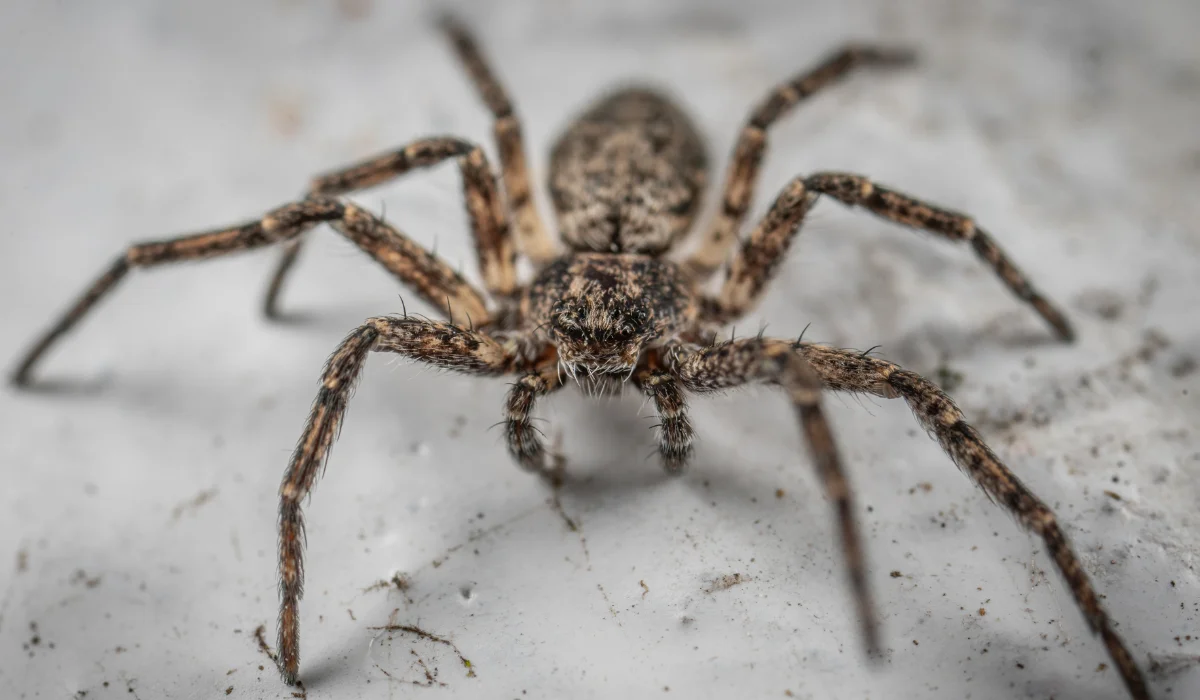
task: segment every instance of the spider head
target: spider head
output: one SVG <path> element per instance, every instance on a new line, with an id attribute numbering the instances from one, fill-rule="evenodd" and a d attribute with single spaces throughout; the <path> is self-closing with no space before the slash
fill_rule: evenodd
<path id="1" fill-rule="evenodd" d="M 553 304 L 548 328 L 552 340 L 556 345 L 561 363 L 576 377 L 578 370 L 584 370 L 588 375 L 603 374 L 629 374 L 637 363 L 644 343 L 655 334 L 651 308 L 646 299 L 614 294 L 586 294 L 582 296 L 563 298 Z"/>

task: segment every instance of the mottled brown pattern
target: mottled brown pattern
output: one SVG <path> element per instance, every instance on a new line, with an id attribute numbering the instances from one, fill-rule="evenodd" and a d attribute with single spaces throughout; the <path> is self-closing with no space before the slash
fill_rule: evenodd
<path id="1" fill-rule="evenodd" d="M 817 173 L 805 179 L 805 184 L 811 192 L 828 195 L 850 206 L 861 206 L 881 217 L 902 225 L 931 232 L 953 240 L 969 240 L 977 253 L 995 272 L 1014 294 L 1031 305 L 1064 341 L 1074 340 L 1074 332 L 1065 315 L 1044 298 L 988 234 L 969 216 L 930 204 L 910 196 L 875 184 L 864 176 L 845 173 Z"/>
<path id="2" fill-rule="evenodd" d="M 830 55 L 815 67 L 797 75 L 774 88 L 752 112 L 738 139 L 724 184 L 721 209 L 703 238 L 700 246 L 684 265 L 690 276 L 702 282 L 724 263 L 738 236 L 751 203 L 766 145 L 766 130 L 802 101 L 864 68 L 893 68 L 911 66 L 915 61 L 915 54 L 907 49 L 863 45 L 844 47 Z"/>
<path id="3" fill-rule="evenodd" d="M 654 346 L 659 339 L 677 334 L 691 326 L 697 313 L 693 298 L 674 263 L 645 255 L 623 254 L 579 253 L 548 265 L 530 285 L 522 299 L 521 308 L 526 325 L 535 333 L 555 346 L 561 366 L 575 378 L 581 368 L 589 375 L 618 373 L 627 376 L 633 371 L 643 350 Z M 599 390 L 608 385 L 590 385 Z"/>
<path id="4" fill-rule="evenodd" d="M 985 231 L 968 216 L 933 205 L 875 184 L 863 176 L 844 173 L 818 173 L 807 177 L 796 177 L 785 186 L 760 223 L 743 243 L 739 252 L 729 264 L 727 277 L 719 297 L 705 305 L 710 323 L 724 323 L 736 319 L 754 307 L 769 284 L 809 211 L 820 195 L 827 195 L 849 206 L 860 206 L 890 221 L 934 233 L 955 241 L 970 241 L 981 258 L 988 263 L 1014 294 L 1031 305 L 1065 342 L 1072 340 L 1075 334 L 1064 314 L 1043 297 Z"/>
<path id="5" fill-rule="evenodd" d="M 298 680 L 299 644 L 298 605 L 303 593 L 304 570 L 303 561 L 304 528 L 301 504 L 323 469 L 347 407 L 348 401 L 369 351 L 392 352 L 445 369 L 480 375 L 496 375 L 511 371 L 515 358 L 498 342 L 485 334 L 446 324 L 411 318 L 378 317 L 371 319 L 347 337 L 330 358 L 322 375 L 321 386 L 280 488 L 279 559 L 281 606 L 279 620 L 279 665 L 285 680 L 292 685 Z"/>
<path id="6" fill-rule="evenodd" d="M 521 252 L 537 265 L 550 261 L 558 254 L 554 239 L 546 231 L 532 195 L 521 128 L 506 92 L 483 57 L 478 47 L 478 43 L 465 26 L 454 17 L 444 16 L 441 23 L 453 49 L 466 70 L 482 100 L 491 112 L 495 121 L 493 131 L 499 150 L 506 198 L 514 217 L 518 243 Z"/>
<path id="7" fill-rule="evenodd" d="M 283 241 L 294 240 L 314 225 L 325 222 L 330 224 L 428 302 L 448 314 L 479 325 L 486 325 L 491 319 L 482 295 L 445 263 L 382 220 L 355 206 L 324 197 L 315 197 L 274 209 L 259 220 L 232 227 L 162 241 L 137 244 L 130 247 L 117 263 L 86 291 L 75 305 L 35 343 L 25 356 L 10 379 L 17 384 L 28 384 L 32 369 L 56 341 L 76 324 L 133 267 L 150 267 L 169 263 L 201 260 L 257 248 Z"/>
<path id="8" fill-rule="evenodd" d="M 507 213 L 500 198 L 497 183 L 483 150 L 476 144 L 454 137 L 432 137 L 418 140 L 400 148 L 318 176 L 311 181 L 309 199 L 326 199 L 383 184 L 416 169 L 432 167 L 452 158 L 456 159 L 462 178 L 465 205 L 485 286 L 489 292 L 500 297 L 510 297 L 517 289 L 515 265 L 516 253 L 509 229 Z M 278 317 L 278 297 L 302 247 L 302 238 L 296 238 L 285 246 L 269 285 L 263 309 L 268 317 Z"/>
<path id="9" fill-rule="evenodd" d="M 642 392 L 653 401 L 659 417 L 659 424 L 653 427 L 658 431 L 660 461 L 664 469 L 671 474 L 682 473 L 692 455 L 695 433 L 687 413 L 686 400 L 679 382 L 671 373 L 662 367 L 657 351 L 648 353 L 633 379 Z"/>
<path id="10" fill-rule="evenodd" d="M 704 187 L 706 156 L 702 141 L 690 119 L 664 96 L 649 88 L 632 87 L 607 95 L 580 115 L 558 139 L 551 152 L 550 190 L 563 240 L 574 249 L 610 253 L 660 254 L 669 247 L 689 228 Z"/>
<path id="11" fill-rule="evenodd" d="M 1063 314 L 1041 297 L 990 237 L 967 216 L 919 201 L 852 174 L 824 173 L 791 180 L 730 263 L 720 296 L 706 296 L 699 287 L 730 250 L 751 200 L 769 126 L 798 102 L 858 67 L 903 65 L 911 58 L 906 51 L 852 47 L 776 89 L 752 114 L 735 150 L 718 217 L 698 253 L 682 266 L 664 258 L 691 224 L 705 181 L 705 149 L 689 119 L 661 93 L 644 88 L 626 88 L 598 101 L 569 127 L 555 145 L 548 181 L 568 252 L 558 255 L 533 207 L 520 132 L 511 104 L 462 24 L 449 20 L 442 25 L 495 120 L 506 200 L 479 146 L 453 137 L 432 137 L 316 178 L 310 197 L 239 226 L 130 247 L 20 362 L 12 380 L 26 384 L 36 361 L 133 267 L 207 258 L 277 243 L 287 246 L 269 296 L 270 311 L 305 230 L 326 221 L 450 318 L 445 322 L 405 317 L 373 317 L 348 336 L 333 353 L 280 489 L 279 552 L 280 589 L 279 667 L 287 683 L 297 683 L 299 670 L 299 601 L 304 587 L 302 504 L 322 470 L 369 352 L 390 352 L 442 369 L 482 376 L 512 376 L 504 414 L 508 450 L 516 463 L 559 485 L 564 462 L 548 450 L 534 421 L 537 403 L 572 380 L 587 395 L 615 394 L 632 383 L 655 405 L 660 463 L 670 474 L 683 471 L 694 449 L 695 432 L 687 414 L 686 393 L 707 394 L 756 383 L 782 389 L 794 408 L 800 432 L 834 512 L 865 647 L 873 653 L 880 645 L 854 496 L 821 404 L 824 389 L 902 398 L 960 469 L 1042 540 L 1093 630 L 1101 636 L 1133 699 L 1150 698 L 1139 669 L 1107 617 L 1099 597 L 1051 511 L 1016 478 L 967 423 L 949 396 L 920 376 L 861 353 L 762 337 L 721 341 L 723 325 L 738 320 L 762 298 L 810 208 L 821 195 L 972 246 L 1016 294 L 1036 308 L 1065 340 L 1072 336 Z M 494 304 L 435 256 L 379 218 L 333 197 L 453 158 L 457 160 L 483 279 Z M 535 276 L 523 287 L 516 275 L 517 253 L 531 260 Z M 509 238 L 508 219 L 515 219 L 517 245 Z"/>
<path id="12" fill-rule="evenodd" d="M 1061 574 L 1093 632 L 1101 637 L 1133 698 L 1150 698 L 1149 692 L 1135 661 L 1114 629 L 1087 574 L 1049 507 L 1033 494 L 983 441 L 975 429 L 968 424 L 952 399 L 933 383 L 892 363 L 869 357 L 857 352 L 801 343 L 795 346 L 820 376 L 825 386 L 831 390 L 866 393 L 886 398 L 904 398 L 920 424 L 932 434 L 958 467 L 980 486 L 994 502 L 1012 513 L 1022 525 L 1043 539 L 1049 555 Z"/>
<path id="13" fill-rule="evenodd" d="M 666 366 L 677 379 L 682 388 L 697 393 L 720 391 L 752 383 L 766 383 L 780 385 L 791 400 L 827 497 L 833 502 L 837 516 L 842 547 L 868 653 L 875 654 L 879 649 L 877 617 L 866 577 L 865 556 L 856 520 L 852 494 L 831 431 L 820 407 L 821 379 L 801 354 L 796 352 L 792 343 L 752 338 L 725 342 L 706 347 L 673 346 L 665 355 Z"/>
<path id="14" fill-rule="evenodd" d="M 524 469 L 534 472 L 542 472 L 553 469 L 552 458 L 547 453 L 541 432 L 533 424 L 532 413 L 537 400 L 561 388 L 563 384 L 555 359 L 552 355 L 541 366 L 517 379 L 508 393 L 505 410 L 506 435 L 509 453 L 513 460 Z"/>

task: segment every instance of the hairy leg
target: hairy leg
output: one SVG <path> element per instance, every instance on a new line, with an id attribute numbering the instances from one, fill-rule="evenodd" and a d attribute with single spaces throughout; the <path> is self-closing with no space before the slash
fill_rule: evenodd
<path id="1" fill-rule="evenodd" d="M 677 346 L 668 349 L 665 359 L 666 367 L 685 390 L 700 393 L 714 392 L 752 383 L 777 384 L 783 388 L 792 402 L 826 495 L 834 503 L 844 557 L 868 653 L 875 654 L 879 648 L 877 618 L 866 576 L 865 555 L 858 529 L 852 491 L 840 461 L 832 433 L 820 407 L 821 380 L 802 354 L 796 353 L 790 343 L 753 338 L 726 342 L 707 347 Z"/>
<path id="2" fill-rule="evenodd" d="M 349 399 L 369 352 L 392 352 L 444 369 L 479 375 L 499 375 L 513 370 L 514 358 L 502 345 L 488 335 L 453 325 L 409 318 L 379 317 L 370 319 L 346 338 L 330 357 L 322 375 L 321 386 L 310 412 L 308 420 L 290 461 L 280 489 L 279 546 L 279 564 L 281 604 L 279 620 L 279 668 L 287 684 L 297 683 L 299 663 L 299 628 L 298 605 L 303 593 L 304 573 L 303 561 L 304 527 L 301 504 L 322 471 L 346 410 Z"/>
<path id="3" fill-rule="evenodd" d="M 15 385 L 27 384 L 34 366 L 56 341 L 71 329 L 123 278 L 130 268 L 152 267 L 169 263 L 207 259 L 291 240 L 318 223 L 329 222 L 402 282 L 412 287 L 430 303 L 482 326 L 491 320 L 482 295 L 445 263 L 386 223 L 358 207 L 329 198 L 314 198 L 276 208 L 259 220 L 235 226 L 162 241 L 136 244 L 128 248 L 51 328 L 47 330 L 26 354 L 10 378 Z"/>
<path id="4" fill-rule="evenodd" d="M 730 263 L 728 275 L 716 303 L 708 306 L 713 322 L 724 323 L 738 318 L 756 304 L 777 270 L 809 210 L 820 195 L 827 195 L 847 204 L 861 206 L 886 219 L 913 228 L 931 232 L 955 241 L 969 241 L 977 253 L 993 270 L 1015 295 L 1032 306 L 1063 340 L 1070 341 L 1075 335 L 1064 314 L 1041 295 L 988 234 L 967 216 L 931 205 L 909 196 L 875 185 L 863 176 L 832 173 L 819 173 L 811 176 L 795 178 L 782 190 L 770 209 Z"/>
<path id="5" fill-rule="evenodd" d="M 469 141 L 452 137 L 432 137 L 415 141 L 400 148 L 318 176 L 311 182 L 308 198 L 319 198 L 345 194 L 382 184 L 414 170 L 432 167 L 452 158 L 456 159 L 461 175 L 466 209 L 486 290 L 500 298 L 511 297 L 517 290 L 515 251 L 509 228 L 507 216 L 492 169 L 482 149 Z M 269 285 L 264 304 L 264 313 L 270 317 L 278 317 L 278 299 L 287 275 L 292 268 L 301 249 L 303 238 L 297 236 L 285 246 Z"/>
<path id="6" fill-rule="evenodd" d="M 814 68 L 798 75 L 775 87 L 751 114 L 738 139 L 727 174 L 722 196 L 722 207 L 703 239 L 701 245 L 685 264 L 685 268 L 696 281 L 702 282 L 724 263 L 737 238 L 755 191 L 762 159 L 766 150 L 768 128 L 792 110 L 797 104 L 818 92 L 841 81 L 858 70 L 870 67 L 899 67 L 911 65 L 916 57 L 910 50 L 870 46 L 848 46 L 830 55 Z"/>
<path id="7" fill-rule="evenodd" d="M 519 378 L 511 387 L 507 397 L 505 412 L 506 436 L 509 454 L 522 469 L 547 476 L 553 481 L 562 477 L 557 473 L 554 456 L 547 453 L 541 433 L 533 424 L 532 413 L 537 401 L 563 387 L 556 360 L 552 356 L 548 362 L 544 362 Z"/>
<path id="8" fill-rule="evenodd" d="M 513 214 L 519 250 L 539 266 L 557 257 L 557 246 L 545 229 L 533 198 L 520 123 L 514 112 L 510 98 L 479 50 L 477 41 L 464 24 L 452 16 L 444 16 L 441 21 L 442 28 L 480 96 L 494 117 L 494 134 L 499 150 L 505 192 L 510 210 Z"/>
<path id="9" fill-rule="evenodd" d="M 1013 514 L 1024 527 L 1041 537 L 1051 558 L 1063 577 L 1093 632 L 1100 635 L 1131 696 L 1139 700 L 1147 700 L 1149 696 L 1143 677 L 1132 656 L 1114 629 L 1095 589 L 1051 510 L 1016 477 L 987 446 L 974 428 L 967 424 L 950 397 L 930 381 L 888 362 L 869 357 L 857 352 L 801 343 L 792 344 L 816 371 L 827 389 L 871 394 L 882 397 L 904 399 L 922 426 L 932 434 L 958 467 L 982 488 L 992 500 Z"/>
<path id="10" fill-rule="evenodd" d="M 659 417 L 658 432 L 660 462 L 669 474 L 680 474 L 686 467 L 693 451 L 694 431 L 687 413 L 686 401 L 680 383 L 673 374 L 656 363 L 642 368 L 634 374 L 633 379 L 637 386 L 653 401 Z"/>

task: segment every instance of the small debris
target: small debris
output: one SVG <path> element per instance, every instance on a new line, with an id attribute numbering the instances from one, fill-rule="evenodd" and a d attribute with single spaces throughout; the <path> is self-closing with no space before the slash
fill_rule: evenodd
<path id="1" fill-rule="evenodd" d="M 174 507 L 171 516 L 171 521 L 179 521 L 186 511 L 187 512 L 194 515 L 197 510 L 204 505 L 212 501 L 218 495 L 218 491 L 215 487 L 200 492 L 191 499 Z"/>
<path id="2" fill-rule="evenodd" d="M 982 616 L 986 616 L 987 613 L 986 608 L 982 607 L 978 609 L 978 615 L 982 617 Z"/>
<path id="3" fill-rule="evenodd" d="M 750 577 L 744 575 L 740 573 L 733 573 L 724 575 L 714 579 L 709 587 L 704 592 L 711 594 L 720 591 L 726 590 L 740 584 L 750 581 Z"/>
<path id="4" fill-rule="evenodd" d="M 28 570 L 28 561 L 29 555 L 26 549 L 22 548 L 17 552 L 16 563 L 16 573 L 23 573 Z"/>
<path id="5" fill-rule="evenodd" d="M 101 584 L 101 576 L 89 577 L 85 571 L 81 569 L 77 569 L 72 575 L 69 580 L 69 584 L 76 585 L 82 584 L 89 589 L 95 588 Z"/>
<path id="6" fill-rule="evenodd" d="M 894 578 L 898 578 L 902 576 L 901 572 L 897 570 L 894 570 L 890 572 L 890 577 Z"/>
<path id="7" fill-rule="evenodd" d="M 650 589 L 647 585 L 644 580 L 639 580 L 639 584 L 643 590 L 642 599 L 648 594 Z"/>
<path id="8" fill-rule="evenodd" d="M 228 686 L 225 691 L 225 695 L 231 695 L 234 689 L 234 687 L 232 686 Z"/>
<path id="9" fill-rule="evenodd" d="M 1194 357 L 1184 356 L 1172 364 L 1169 369 L 1170 374 L 1175 378 L 1183 378 L 1195 372 L 1197 368 L 1197 362 Z"/>
<path id="10" fill-rule="evenodd" d="M 337 5 L 338 9 L 344 18 L 351 20 L 359 20 L 367 18 L 372 12 L 372 0 L 338 0 Z"/>
<path id="11" fill-rule="evenodd" d="M 265 638 L 265 625 L 259 625 L 254 631 L 253 635 L 258 644 L 259 649 L 263 653 L 278 666 L 278 657 L 276 653 L 272 651 Z"/>
<path id="12" fill-rule="evenodd" d="M 954 393 L 961 385 L 964 380 L 964 374 L 953 369 L 944 362 L 936 368 L 934 373 L 936 383 L 947 393 Z"/>
<path id="13" fill-rule="evenodd" d="M 783 499 L 786 494 L 785 490 L 781 488 L 777 488 L 775 492 L 775 497 L 778 499 Z M 789 693 L 791 691 L 786 691 Z"/>
<path id="14" fill-rule="evenodd" d="M 1107 668 L 1107 664 L 1102 662 L 1100 663 L 1099 663 L 1096 669 L 1096 672 L 1102 672 L 1106 670 Z"/>
<path id="15" fill-rule="evenodd" d="M 406 625 L 390 624 L 382 627 L 373 627 L 369 629 L 397 632 L 404 632 L 415 635 L 420 638 L 436 643 L 448 646 L 458 657 L 463 666 L 467 669 L 467 678 L 477 677 L 472 662 L 466 658 L 454 643 L 447 639 L 433 634 L 413 625 Z"/>
<path id="16" fill-rule="evenodd" d="M 1103 493 L 1111 499 L 1117 501 L 1121 501 L 1122 497 L 1118 494 L 1112 491 L 1108 490 L 1104 490 Z"/>

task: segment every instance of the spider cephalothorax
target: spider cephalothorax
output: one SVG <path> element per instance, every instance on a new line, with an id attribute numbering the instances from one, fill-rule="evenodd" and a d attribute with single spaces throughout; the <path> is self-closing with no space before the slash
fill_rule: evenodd
<path id="1" fill-rule="evenodd" d="M 706 178 L 704 145 L 688 117 L 665 96 L 646 88 L 619 90 L 602 99 L 573 122 L 553 148 L 548 184 L 568 252 L 562 253 L 543 227 L 531 197 L 520 127 L 508 98 L 461 24 L 446 22 L 448 36 L 495 118 L 504 195 L 481 147 L 459 138 L 435 136 L 316 178 L 307 197 L 238 226 L 129 247 L 29 352 L 12 377 L 24 385 L 41 356 L 132 268 L 206 258 L 286 241 L 285 253 L 270 286 L 264 310 L 273 317 L 279 292 L 307 230 L 326 221 L 448 318 L 445 322 L 405 315 L 370 318 L 337 346 L 322 375 L 321 387 L 280 488 L 279 549 L 280 592 L 279 667 L 287 683 L 297 683 L 299 667 L 299 604 L 303 582 L 303 520 L 300 506 L 320 473 L 369 353 L 389 352 L 469 375 L 514 375 L 505 408 L 506 442 L 518 465 L 553 475 L 552 460 L 531 418 L 537 400 L 563 387 L 571 376 L 592 395 L 635 385 L 656 407 L 660 462 L 672 474 L 685 468 L 695 438 L 683 398 L 750 384 L 781 387 L 793 405 L 826 495 L 833 504 L 863 636 L 871 652 L 880 647 L 852 492 L 820 405 L 822 391 L 856 392 L 903 400 L 960 469 L 1042 541 L 1093 631 L 1100 635 L 1133 698 L 1150 698 L 1140 671 L 1106 614 L 1095 589 L 1050 509 L 1001 462 L 940 387 L 911 372 L 865 353 L 762 336 L 718 342 L 714 330 L 745 315 L 760 299 L 811 208 L 822 195 L 897 223 L 968 244 L 1011 290 L 1040 314 L 1063 341 L 1072 339 L 1071 327 L 974 220 L 847 173 L 826 172 L 792 178 L 750 234 L 741 235 L 771 125 L 804 99 L 861 68 L 908 65 L 911 52 L 867 46 L 850 46 L 775 88 L 750 115 L 734 150 L 716 217 L 695 252 L 680 265 L 663 257 L 690 227 Z M 449 159 L 457 160 L 485 289 L 501 303 L 488 305 L 483 291 L 382 219 L 336 197 Z M 522 287 L 515 271 L 518 252 L 537 269 L 532 282 Z M 729 257 L 719 294 L 706 294 L 704 284 Z"/>
<path id="2" fill-rule="evenodd" d="M 547 338 L 556 348 L 559 361 L 572 376 L 619 373 L 629 377 L 645 349 L 676 335 L 694 324 L 696 310 L 689 288 L 684 282 L 677 265 L 672 262 L 637 254 L 578 253 L 558 260 L 547 266 L 530 285 L 523 302 L 523 315 L 534 328 L 543 329 Z"/>

